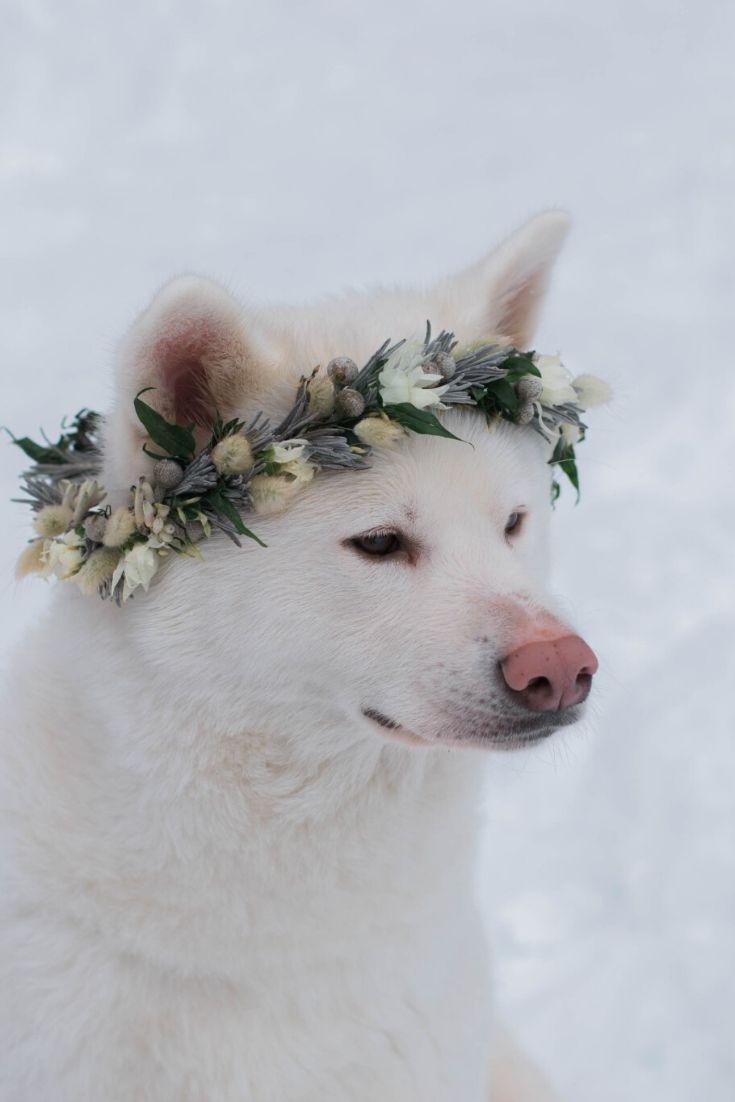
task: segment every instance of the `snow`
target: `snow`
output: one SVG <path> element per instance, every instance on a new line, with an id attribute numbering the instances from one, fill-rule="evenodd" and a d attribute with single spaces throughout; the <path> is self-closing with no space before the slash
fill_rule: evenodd
<path id="1" fill-rule="evenodd" d="M 537 344 L 551 351 L 562 346 L 569 366 L 611 378 L 619 397 L 612 411 L 598 413 L 582 457 L 583 501 L 575 510 L 568 494 L 557 511 L 557 588 L 603 660 L 593 718 L 535 753 L 494 761 L 481 889 L 489 901 L 501 1011 L 550 1073 L 566 1101 L 731 1099 L 734 1081 L 732 976 L 735 963 L 735 746 L 732 715 L 734 605 L 732 458 L 735 375 L 727 343 L 734 288 L 733 6 L 715 1 L 673 5 L 663 0 L 620 0 L 615 5 L 519 0 L 432 2 L 184 3 L 64 4 L 27 0 L 5 5 L 0 62 L 3 114 L 0 138 L 0 342 L 3 421 L 20 432 L 55 426 L 61 413 L 108 403 L 113 343 L 159 283 L 178 270 L 201 270 L 255 300 L 309 296 L 350 284 L 432 278 L 475 257 L 526 216 L 550 204 L 572 210 L 576 226 L 551 296 Z M 15 489 L 19 455 L 0 450 L 2 656 L 47 600 L 42 586 L 11 584 L 12 562 L 27 533 L 23 509 L 5 503 Z"/>

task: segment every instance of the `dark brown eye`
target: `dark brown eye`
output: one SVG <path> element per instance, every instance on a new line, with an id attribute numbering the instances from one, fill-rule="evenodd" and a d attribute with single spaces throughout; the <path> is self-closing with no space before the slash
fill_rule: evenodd
<path id="1" fill-rule="evenodd" d="M 519 511 L 514 511 L 509 516 L 505 528 L 505 536 L 517 535 L 521 529 L 524 517 L 525 514 Z"/>
<path id="2" fill-rule="evenodd" d="M 356 550 L 373 557 L 386 557 L 394 554 L 403 548 L 403 543 L 396 532 L 387 530 L 375 530 L 352 538 L 349 542 Z"/>

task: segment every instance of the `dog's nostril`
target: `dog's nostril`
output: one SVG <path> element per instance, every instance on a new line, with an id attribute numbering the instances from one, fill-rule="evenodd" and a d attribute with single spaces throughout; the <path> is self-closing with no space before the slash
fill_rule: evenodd
<path id="1" fill-rule="evenodd" d="M 508 687 L 515 692 L 528 708 L 535 711 L 559 711 L 582 702 L 589 693 L 597 664 L 594 654 L 583 640 L 576 636 L 567 636 L 552 640 L 536 640 L 522 645 L 501 662 L 501 671 Z"/>

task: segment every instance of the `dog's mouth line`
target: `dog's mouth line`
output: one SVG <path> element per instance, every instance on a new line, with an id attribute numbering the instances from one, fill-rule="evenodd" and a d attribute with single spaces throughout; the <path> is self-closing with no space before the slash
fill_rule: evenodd
<path id="1" fill-rule="evenodd" d="M 397 730 L 401 728 L 401 724 L 382 713 L 376 709 L 370 708 L 362 708 L 363 715 L 372 720 L 380 726 L 389 730 Z"/>

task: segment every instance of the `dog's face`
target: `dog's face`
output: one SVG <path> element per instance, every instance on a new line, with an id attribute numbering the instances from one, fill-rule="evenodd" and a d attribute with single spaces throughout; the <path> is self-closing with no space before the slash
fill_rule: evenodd
<path id="1" fill-rule="evenodd" d="M 549 447 L 534 431 L 504 424 L 490 428 L 477 412 L 450 412 L 445 422 L 461 441 L 411 435 L 394 450 L 377 450 L 367 471 L 320 474 L 280 516 L 247 520 L 269 546 L 235 549 L 223 537 L 205 545 L 203 563 L 173 562 L 147 596 L 124 610 L 140 653 L 195 706 L 211 706 L 215 725 L 300 734 L 329 751 L 362 739 L 399 739 L 417 745 L 459 743 L 509 747 L 533 741 L 578 717 L 595 665 L 591 651 L 554 615 L 545 592 L 550 484 Z M 426 294 L 354 297 L 315 311 L 281 312 L 248 321 L 224 292 L 200 281 L 182 280 L 168 287 L 133 329 L 123 353 L 118 410 L 110 421 L 106 478 L 121 489 L 146 467 L 127 406 L 140 386 L 154 385 L 165 412 L 206 422 L 214 408 L 228 415 L 264 408 L 275 416 L 288 405 L 298 374 L 341 353 L 362 360 L 385 339 L 421 330 L 426 317 L 470 341 L 500 330 L 524 346 L 564 227 L 554 215 L 531 224 L 484 265 Z"/>

